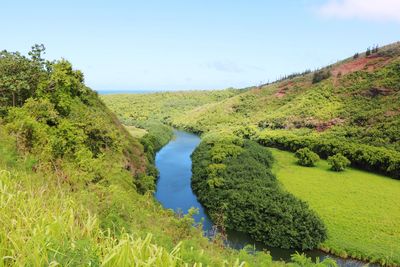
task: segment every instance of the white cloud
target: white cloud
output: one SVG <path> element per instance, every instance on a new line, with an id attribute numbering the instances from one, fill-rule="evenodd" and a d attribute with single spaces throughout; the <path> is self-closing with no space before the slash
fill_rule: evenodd
<path id="1" fill-rule="evenodd" d="M 379 21 L 391 21 L 400 22 L 400 0 L 330 0 L 318 8 L 318 12 L 323 16 L 328 17 L 333 17 L 349 19 L 353 18 L 366 20 Z"/>
<path id="2" fill-rule="evenodd" d="M 219 60 L 217 61 L 209 62 L 206 64 L 208 68 L 217 70 L 217 71 L 233 73 L 240 73 L 244 71 L 244 69 L 240 67 L 235 63 L 231 61 L 227 60 Z"/>

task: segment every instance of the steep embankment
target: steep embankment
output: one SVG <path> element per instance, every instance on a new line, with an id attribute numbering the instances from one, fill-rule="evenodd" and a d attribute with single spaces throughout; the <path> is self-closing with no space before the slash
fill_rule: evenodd
<path id="1" fill-rule="evenodd" d="M 151 113 L 145 119 L 157 119 L 172 125 L 200 133 L 215 132 L 235 133 L 240 136 L 252 139 L 266 146 L 272 146 L 291 151 L 307 146 L 323 158 L 340 152 L 350 159 L 353 166 L 367 170 L 382 173 L 393 178 L 400 178 L 400 44 L 396 43 L 379 49 L 368 55 L 362 53 L 317 71 L 291 75 L 287 78 L 274 83 L 239 91 L 235 95 L 218 100 L 211 99 L 205 103 L 197 102 L 190 107 L 175 103 L 183 103 L 192 97 L 191 93 L 168 93 L 168 97 L 161 99 L 151 94 L 145 95 L 103 96 L 104 101 L 123 119 L 135 122 L 144 119 L 133 112 L 139 100 L 141 107 L 152 106 Z M 387 214 L 379 202 L 368 202 L 367 208 L 350 194 L 346 198 L 348 202 L 354 203 L 353 208 L 361 211 L 360 215 L 365 224 L 359 224 L 355 230 L 351 226 L 342 224 L 341 220 L 328 224 L 328 240 L 321 246 L 337 254 L 389 264 L 400 264 L 396 255 L 400 255 L 399 238 L 398 213 Z M 353 218 L 353 212 L 338 201 L 331 207 L 320 211 L 325 218 L 339 216 L 335 210 L 340 209 L 346 221 Z M 354 232 L 359 232 L 363 235 L 358 237 L 366 246 L 355 248 L 349 244 L 347 238 Z M 310 182 L 309 186 L 318 195 L 337 194 L 326 188 Z M 384 238 L 370 234 L 369 227 L 377 227 L 385 233 Z M 390 194 L 386 203 L 397 203 L 396 194 Z M 359 188 L 353 184 L 351 190 L 360 190 L 368 197 L 369 190 Z M 379 179 L 372 178 L 376 183 L 376 190 L 380 190 Z M 380 253 L 373 248 L 379 239 Z M 369 218 L 370 214 L 366 210 L 374 211 L 376 218 Z M 380 218 L 385 218 L 384 222 L 374 223 Z M 302 194 L 293 191 L 300 199 Z M 318 213 L 318 206 L 311 207 Z M 124 102 L 125 106 L 119 105 L 120 101 Z M 303 174 L 308 175 L 307 168 Z M 397 186 L 394 190 L 400 192 Z"/>

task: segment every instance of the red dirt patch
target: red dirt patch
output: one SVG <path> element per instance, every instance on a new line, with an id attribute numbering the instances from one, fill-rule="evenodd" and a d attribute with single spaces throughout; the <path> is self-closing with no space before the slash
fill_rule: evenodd
<path id="1" fill-rule="evenodd" d="M 286 83 L 282 83 L 279 87 L 278 90 L 274 95 L 279 98 L 281 98 L 286 95 L 286 94 L 290 87 L 291 87 L 295 84 L 294 83 L 293 81 L 290 81 Z"/>
<path id="2" fill-rule="evenodd" d="M 385 112 L 385 116 L 387 117 L 391 117 L 396 116 L 400 114 L 400 109 L 398 110 L 389 110 Z"/>
<path id="3" fill-rule="evenodd" d="M 344 120 L 340 118 L 335 118 L 325 122 L 322 122 L 316 125 L 316 129 L 318 132 L 322 132 L 336 125 L 341 124 L 345 121 Z"/>
<path id="4" fill-rule="evenodd" d="M 370 55 L 372 56 L 365 57 L 361 57 L 346 63 L 340 65 L 335 68 L 331 71 L 332 75 L 334 78 L 334 83 L 336 84 L 338 77 L 338 76 L 343 75 L 357 71 L 364 70 L 371 72 L 371 71 L 375 70 L 376 67 L 380 67 L 387 64 L 390 60 L 390 58 L 377 55 Z"/>
<path id="5" fill-rule="evenodd" d="M 335 78 L 340 72 L 342 76 L 343 75 L 353 72 L 358 71 L 363 69 L 369 61 L 369 58 L 366 58 L 362 57 L 364 58 L 359 58 L 355 60 L 353 60 L 347 63 L 340 65 L 334 69 L 332 70 L 332 74 Z"/>
<path id="6" fill-rule="evenodd" d="M 282 90 L 281 90 L 276 93 L 275 94 L 276 97 L 281 98 L 286 95 L 286 92 Z"/>

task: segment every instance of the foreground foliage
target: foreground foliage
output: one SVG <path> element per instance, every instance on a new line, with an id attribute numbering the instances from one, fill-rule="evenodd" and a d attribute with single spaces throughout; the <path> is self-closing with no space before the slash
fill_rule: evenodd
<path id="1" fill-rule="evenodd" d="M 273 265 L 270 255 L 263 253 L 251 256 L 245 252 L 236 253 L 214 245 L 204 238 L 198 230 L 192 227 L 193 220 L 182 221 L 155 203 L 151 196 L 139 196 L 134 189 L 127 190 L 121 185 L 115 184 L 110 187 L 94 185 L 87 189 L 81 188 L 79 192 L 72 193 L 68 185 L 56 181 L 57 177 L 13 169 L 9 171 L 0 170 L 0 220 L 3 226 L 0 230 L 0 266 L 42 266 L 46 265 L 79 266 L 183 266 L 197 262 L 213 266 L 268 266 Z"/>

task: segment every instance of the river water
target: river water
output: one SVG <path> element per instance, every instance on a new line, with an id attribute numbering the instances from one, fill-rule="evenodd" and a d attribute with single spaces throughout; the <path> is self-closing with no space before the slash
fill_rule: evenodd
<path id="1" fill-rule="evenodd" d="M 196 135 L 182 131 L 174 130 L 174 139 L 172 140 L 157 153 L 155 162 L 156 166 L 159 171 L 159 177 L 155 194 L 156 199 L 166 208 L 185 214 L 192 207 L 198 208 L 200 213 L 194 216 L 196 222 L 202 221 L 204 230 L 206 235 L 212 230 L 213 224 L 202 205 L 198 201 L 191 188 L 191 178 L 192 174 L 191 169 L 192 166 L 191 155 L 200 142 L 200 138 Z M 290 261 L 290 255 L 295 253 L 295 250 L 289 249 L 272 248 L 265 245 L 252 239 L 246 234 L 233 231 L 227 231 L 228 238 L 227 245 L 236 249 L 240 249 L 248 244 L 253 245 L 259 250 L 265 249 L 270 251 L 274 260 L 281 260 Z M 365 265 L 365 263 L 350 259 L 343 259 L 330 255 L 318 250 L 305 251 L 305 253 L 314 259 L 318 257 L 322 259 L 329 256 L 337 261 L 340 266 L 352 267 Z"/>

